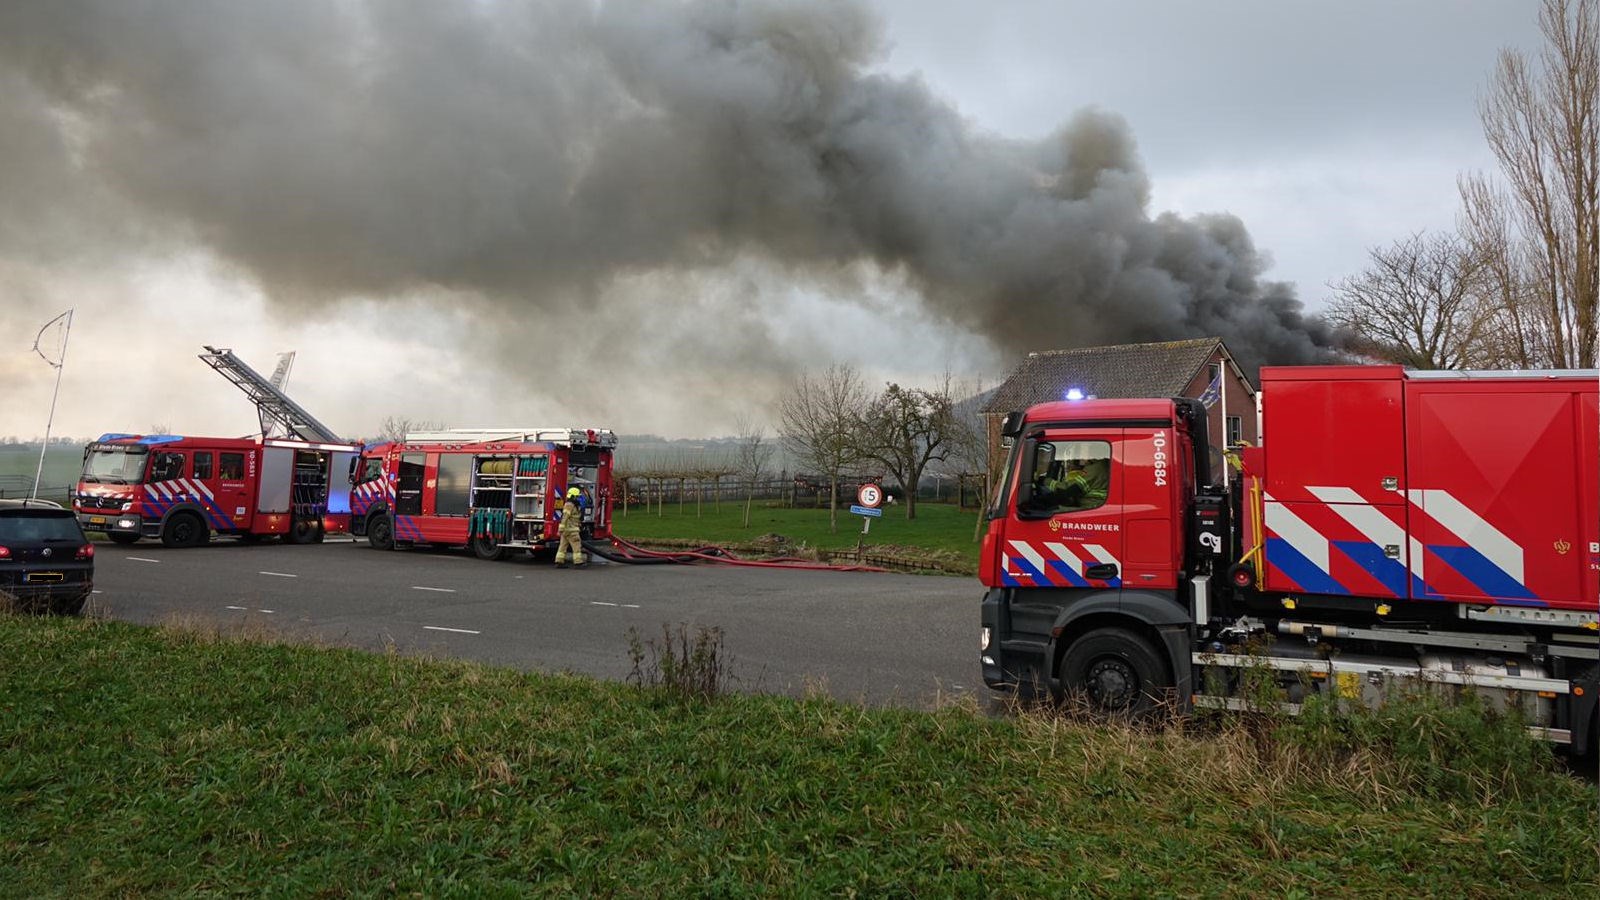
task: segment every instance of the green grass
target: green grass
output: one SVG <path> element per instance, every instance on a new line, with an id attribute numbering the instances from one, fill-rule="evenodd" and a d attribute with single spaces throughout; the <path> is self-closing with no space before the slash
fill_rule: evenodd
<path id="1" fill-rule="evenodd" d="M 1366 733 L 1372 750 L 1337 750 L 1321 724 L 1314 752 L 1249 729 L 1138 731 L 1040 716 L 991 718 L 962 707 L 931 713 L 857 708 L 829 701 L 738 696 L 691 703 L 654 690 L 566 677 L 98 622 L 0 618 L 0 897 L 216 893 L 282 895 L 973 896 L 1596 896 L 1594 788 L 1550 770 L 1547 751 L 1520 738 L 1484 742 L 1485 752 L 1437 762 L 1460 777 L 1423 779 L 1408 744 Z M 1446 727 L 1424 717 L 1399 727 Z"/>
<path id="2" fill-rule="evenodd" d="M 743 527 L 743 504 L 724 502 L 719 511 L 707 502 L 698 513 L 692 499 L 680 511 L 676 503 L 666 503 L 658 517 L 656 507 L 633 506 L 625 515 L 618 507 L 612 528 L 617 535 L 632 540 L 670 538 L 718 544 L 746 543 L 776 532 L 793 544 L 825 549 L 853 549 L 862 537 L 863 517 L 849 513 L 847 506 L 840 506 L 837 533 L 830 531 L 828 509 L 785 508 L 780 505 L 757 503 L 752 510 L 750 527 Z M 978 511 L 958 509 L 954 504 L 922 503 L 917 506 L 917 519 L 907 521 L 900 505 L 887 506 L 882 517 L 875 518 L 864 540 L 868 547 L 894 546 L 916 548 L 976 562 L 978 550 L 974 529 Z"/>
<path id="3" fill-rule="evenodd" d="M 39 473 L 40 496 L 59 501 L 64 498 L 62 489 L 69 489 L 78 482 L 78 474 L 83 468 L 83 447 L 52 447 L 44 456 L 44 471 Z M 21 493 L 7 493 L 6 496 L 26 496 L 28 489 L 33 487 L 33 475 L 39 468 L 39 446 L 7 445 L 0 444 L 0 475 L 15 475 L 25 479 L 26 484 Z"/>

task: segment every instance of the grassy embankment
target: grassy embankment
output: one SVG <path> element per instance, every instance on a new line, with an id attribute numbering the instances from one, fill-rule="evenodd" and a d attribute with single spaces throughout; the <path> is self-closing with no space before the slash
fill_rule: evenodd
<path id="1" fill-rule="evenodd" d="M 1475 713 L 1419 707 L 1354 728 L 1329 721 L 1144 732 L 1035 715 L 995 719 L 961 707 L 930 713 L 855 708 L 823 699 L 730 696 L 708 701 L 584 679 L 97 622 L 0 618 L 0 896 L 60 896 L 159 893 L 707 896 L 859 893 L 868 896 L 1031 895 L 1440 896 L 1597 895 L 1594 787 L 1550 769 L 1549 754 L 1508 723 L 1484 725 Z"/>
<path id="2" fill-rule="evenodd" d="M 905 520 L 903 508 L 897 505 L 886 507 L 883 516 L 873 520 L 869 533 L 862 537 L 862 517 L 840 507 L 837 533 L 830 531 L 828 509 L 794 508 L 759 503 L 752 509 L 750 526 L 743 526 L 743 504 L 724 502 L 719 510 L 707 503 L 698 512 L 692 500 L 681 509 L 669 502 L 658 513 L 656 507 L 634 506 L 624 515 L 619 508 L 614 521 L 614 533 L 627 539 L 646 542 L 663 540 L 735 546 L 758 544 L 766 536 L 776 534 L 786 539 L 784 547 L 842 551 L 855 549 L 860 539 L 868 552 L 889 552 L 901 555 L 926 555 L 976 573 L 978 545 L 973 536 L 977 510 L 961 510 L 952 504 L 919 503 L 916 520 Z"/>

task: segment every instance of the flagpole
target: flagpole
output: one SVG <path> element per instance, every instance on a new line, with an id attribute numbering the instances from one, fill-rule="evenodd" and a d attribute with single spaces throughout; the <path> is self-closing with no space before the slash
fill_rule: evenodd
<path id="1" fill-rule="evenodd" d="M 1230 475 L 1227 454 L 1229 449 L 1228 444 L 1228 422 L 1226 396 L 1228 360 L 1225 350 L 1219 361 L 1219 390 L 1222 425 L 1222 464 L 1223 487 L 1228 488 L 1230 484 Z"/>
<path id="2" fill-rule="evenodd" d="M 66 355 L 73 313 L 70 308 L 66 313 L 57 316 L 41 328 L 35 340 L 33 349 L 58 371 L 43 444 L 41 450 L 31 497 L 36 499 L 41 478 L 44 459 L 48 447 Z M 65 318 L 63 337 L 61 345 L 61 358 L 59 362 L 52 362 L 39 348 L 39 339 L 47 328 Z"/>

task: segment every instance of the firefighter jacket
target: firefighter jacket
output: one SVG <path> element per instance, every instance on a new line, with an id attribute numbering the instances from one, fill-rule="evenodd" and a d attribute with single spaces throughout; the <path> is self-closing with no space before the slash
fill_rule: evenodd
<path id="1" fill-rule="evenodd" d="M 559 532 L 575 534 L 580 532 L 582 521 L 581 509 L 574 500 L 568 499 L 564 503 L 560 513 L 559 523 Z"/>

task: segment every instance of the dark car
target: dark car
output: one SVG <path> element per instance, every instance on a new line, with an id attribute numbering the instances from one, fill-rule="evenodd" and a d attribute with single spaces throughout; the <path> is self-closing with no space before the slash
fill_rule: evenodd
<path id="1" fill-rule="evenodd" d="M 34 499 L 0 499 L 0 603 L 25 611 L 77 615 L 93 590 L 94 546 L 84 535 L 73 512 L 52 502 Z"/>

